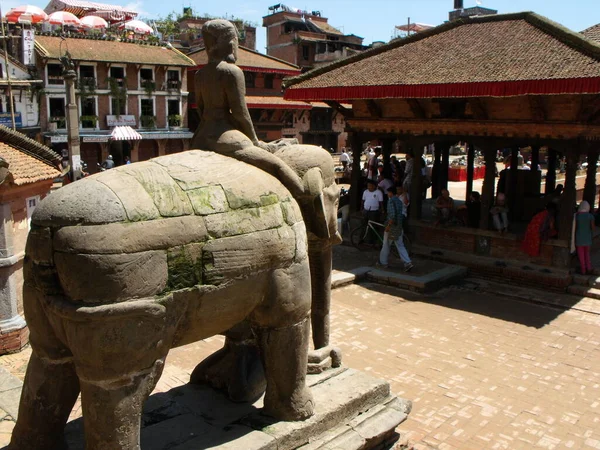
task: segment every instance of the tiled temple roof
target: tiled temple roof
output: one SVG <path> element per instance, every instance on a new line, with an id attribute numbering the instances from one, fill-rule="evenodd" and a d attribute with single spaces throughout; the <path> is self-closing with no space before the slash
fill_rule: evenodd
<path id="1" fill-rule="evenodd" d="M 280 59 L 271 56 L 265 55 L 250 49 L 240 46 L 238 50 L 238 59 L 236 63 L 241 68 L 246 71 L 280 73 L 288 75 L 296 75 L 300 74 L 300 69 L 296 66 Z M 208 56 L 206 50 L 203 48 L 187 55 L 200 67 L 208 64 Z"/>
<path id="2" fill-rule="evenodd" d="M 285 98 L 296 100 L 346 100 L 363 98 L 504 96 L 532 94 L 600 92 L 600 45 L 586 39 L 581 35 L 534 13 L 521 13 L 460 19 L 333 63 L 285 81 L 286 87 Z"/>
<path id="3" fill-rule="evenodd" d="M 194 66 L 193 61 L 177 50 L 164 46 L 97 39 L 73 38 L 67 38 L 63 41 L 61 54 L 61 37 L 40 35 L 36 37 L 35 47 L 38 53 L 44 58 L 58 59 L 67 48 L 73 60 L 80 61 L 112 62 L 142 64 L 150 64 L 170 66 Z"/>
<path id="4" fill-rule="evenodd" d="M 0 158 L 4 159 L 9 165 L 8 169 L 12 177 L 13 184 L 20 185 L 46 180 L 53 179 L 60 175 L 60 171 L 57 168 L 61 161 L 61 157 L 49 148 L 9 128 L 0 125 Z"/>

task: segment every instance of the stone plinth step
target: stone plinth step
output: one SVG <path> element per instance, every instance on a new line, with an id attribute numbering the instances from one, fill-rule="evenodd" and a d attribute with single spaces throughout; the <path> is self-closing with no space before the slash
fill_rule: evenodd
<path id="1" fill-rule="evenodd" d="M 367 280 L 378 283 L 385 284 L 417 292 L 431 292 L 453 283 L 466 277 L 468 273 L 467 268 L 461 266 L 449 265 L 440 269 L 421 275 L 411 275 L 411 273 L 399 273 L 387 270 L 378 269 L 374 269 L 366 273 Z"/>
<path id="2" fill-rule="evenodd" d="M 574 284 L 567 288 L 567 292 L 574 295 L 596 299 L 600 299 L 600 289 L 583 285 L 578 284 Z"/>
<path id="3" fill-rule="evenodd" d="M 588 275 L 574 274 L 573 277 L 573 283 L 577 285 L 593 287 L 600 288 L 600 278 L 597 274 L 592 275 Z"/>
<path id="4" fill-rule="evenodd" d="M 394 439 L 396 427 L 406 419 L 411 410 L 411 402 L 390 395 L 389 383 L 352 369 L 339 368 L 306 377 L 316 404 L 314 417 L 302 422 L 278 422 L 261 414 L 262 398 L 253 403 L 232 403 L 222 394 L 206 386 L 184 385 L 166 392 L 152 395 L 146 404 L 144 410 L 141 443 L 142 450 L 197 450 L 201 449 L 288 450 L 300 448 L 307 450 L 342 448 L 352 450 L 377 448 L 380 444 Z M 82 419 L 68 423 L 66 433 L 70 450 L 84 449 Z"/>
<path id="5" fill-rule="evenodd" d="M 367 267 L 358 267 L 360 268 L 353 269 L 347 272 L 334 270 L 332 273 L 331 282 L 331 287 L 336 288 L 344 286 L 355 283 L 356 281 L 360 281 L 366 277 L 366 274 L 373 268 Z"/>

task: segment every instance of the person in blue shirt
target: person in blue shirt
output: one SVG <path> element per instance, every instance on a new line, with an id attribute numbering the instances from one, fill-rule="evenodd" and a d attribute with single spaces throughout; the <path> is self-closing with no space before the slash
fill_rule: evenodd
<path id="1" fill-rule="evenodd" d="M 572 244 L 576 249 L 580 265 L 581 274 L 593 274 L 593 268 L 591 262 L 590 250 L 592 245 L 593 233 L 595 226 L 594 221 L 594 217 L 590 212 L 590 206 L 588 202 L 584 200 L 580 204 L 577 212 L 574 217 Z"/>
<path id="2" fill-rule="evenodd" d="M 403 222 L 404 216 L 403 211 L 404 205 L 400 199 L 396 196 L 395 187 L 391 187 L 387 189 L 388 198 L 386 226 L 384 236 L 383 246 L 380 253 L 379 260 L 379 265 L 387 269 L 390 249 L 391 244 L 396 244 L 400 257 L 404 264 L 404 271 L 408 272 L 414 267 L 403 242 Z"/>

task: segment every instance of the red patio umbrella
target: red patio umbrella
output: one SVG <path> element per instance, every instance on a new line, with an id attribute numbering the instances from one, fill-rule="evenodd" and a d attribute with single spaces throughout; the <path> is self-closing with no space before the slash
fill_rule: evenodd
<path id="1" fill-rule="evenodd" d="M 47 21 L 51 24 L 64 26 L 65 25 L 82 26 L 81 20 L 71 13 L 66 11 L 57 11 L 50 14 Z"/>
<path id="2" fill-rule="evenodd" d="M 29 5 L 24 5 L 13 8 L 7 13 L 5 17 L 8 22 L 11 23 L 26 22 L 37 23 L 45 21 L 48 19 L 48 15 L 40 8 L 35 6 Z"/>
<path id="3" fill-rule="evenodd" d="M 108 27 L 107 21 L 100 17 L 93 15 L 89 15 L 91 16 L 86 16 L 81 19 L 81 22 L 84 28 L 91 29 L 103 29 Z"/>

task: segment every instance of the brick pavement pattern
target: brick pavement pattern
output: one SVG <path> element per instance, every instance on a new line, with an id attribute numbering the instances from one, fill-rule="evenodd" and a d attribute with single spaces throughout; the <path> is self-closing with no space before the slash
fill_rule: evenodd
<path id="1" fill-rule="evenodd" d="M 345 365 L 365 371 L 390 381 L 394 393 L 414 401 L 410 418 L 398 428 L 402 438 L 395 448 L 434 449 L 446 450 L 521 449 L 600 449 L 600 315 L 577 310 L 565 311 L 458 288 L 449 288 L 427 296 L 369 283 L 336 289 L 333 293 L 332 310 L 332 342 L 342 348 Z M 199 361 L 222 345 L 222 338 L 216 337 L 173 350 L 169 355 L 163 376 L 155 391 L 165 391 L 187 382 L 190 372 Z M 19 354 L 0 357 L 0 366 L 22 379 L 29 354 L 27 350 Z M 10 416 L 0 423 L 0 446 L 8 442 L 12 425 Z M 80 416 L 79 402 L 70 417 Z"/>

